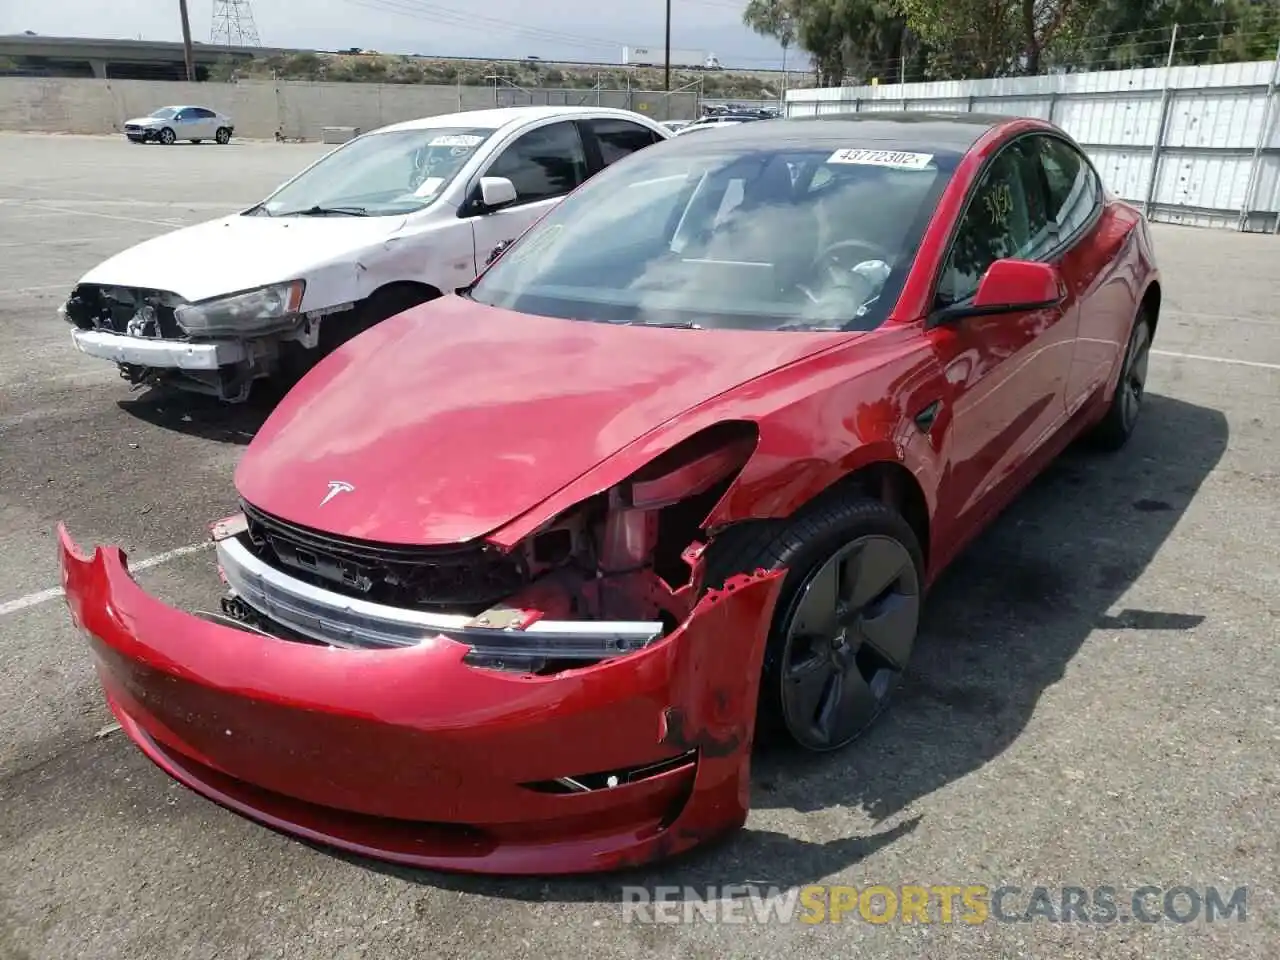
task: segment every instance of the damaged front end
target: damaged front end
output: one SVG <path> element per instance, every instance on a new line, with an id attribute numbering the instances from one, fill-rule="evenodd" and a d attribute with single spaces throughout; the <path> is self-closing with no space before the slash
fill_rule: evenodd
<path id="1" fill-rule="evenodd" d="M 199 619 L 164 606 L 136 587 L 118 550 L 84 557 L 62 533 L 64 580 L 73 617 L 91 639 L 109 701 L 126 731 L 154 762 L 197 791 L 261 822 L 371 856 L 419 866 L 475 872 L 566 873 L 614 869 L 667 856 L 739 827 L 747 815 L 750 754 L 760 669 L 782 573 L 746 572 L 709 582 L 701 526 L 754 451 L 754 429 L 737 424 L 702 433 L 615 486 L 542 525 L 511 550 L 481 542 L 440 547 L 371 544 L 301 527 L 245 504 L 243 512 L 213 527 L 226 593 L 222 613 Z"/>
<path id="2" fill-rule="evenodd" d="M 299 526 L 245 503 L 241 514 L 214 525 L 219 562 L 229 593 L 222 606 L 225 616 L 255 629 L 343 647 L 372 648 L 413 645 L 427 629 L 468 643 L 470 664 L 543 676 L 632 652 L 659 640 L 688 618 L 705 588 L 701 525 L 749 459 L 757 441 L 752 425 L 733 423 L 702 432 L 613 487 L 545 523 L 509 551 L 486 541 L 429 547 L 368 543 Z"/>
<path id="3" fill-rule="evenodd" d="M 273 375 L 283 354 L 292 349 L 309 350 L 318 345 L 318 318 L 299 313 L 304 286 L 301 280 L 195 303 L 167 290 L 107 284 L 80 283 L 58 312 L 72 327 L 73 344 L 84 354 L 117 363 L 121 376 L 134 386 L 173 386 L 237 403 L 246 400 L 253 381 Z"/>

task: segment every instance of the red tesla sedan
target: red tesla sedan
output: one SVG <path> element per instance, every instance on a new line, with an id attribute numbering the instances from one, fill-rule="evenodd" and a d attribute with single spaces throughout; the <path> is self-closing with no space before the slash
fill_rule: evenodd
<path id="1" fill-rule="evenodd" d="M 1037 119 L 910 113 L 758 122 L 662 144 L 616 163 L 563 201 L 459 293 L 405 312 L 350 341 L 304 377 L 259 432 L 236 471 L 241 511 L 212 528 L 227 593 L 219 616 L 196 616 L 165 606 L 138 587 L 119 548 L 82 553 L 60 529 L 63 577 L 73 619 L 88 637 L 109 704 L 130 737 L 163 770 L 201 794 L 272 827 L 362 854 L 413 865 L 477 872 L 558 873 L 620 868 L 672 854 L 740 826 L 748 813 L 751 743 L 762 719 L 809 751 L 831 751 L 852 742 L 880 712 L 910 660 L 925 591 L 952 558 L 1071 440 L 1085 434 L 1114 449 L 1135 429 L 1161 297 L 1147 226 L 1136 209 L 1107 193 L 1090 161 L 1065 133 Z M 555 179 L 553 156 L 526 175 Z"/>

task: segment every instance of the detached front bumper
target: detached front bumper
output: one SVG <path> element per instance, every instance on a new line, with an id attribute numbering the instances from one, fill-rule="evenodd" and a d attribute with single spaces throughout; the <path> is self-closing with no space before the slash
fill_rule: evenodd
<path id="1" fill-rule="evenodd" d="M 89 356 L 118 363 L 153 368 L 209 372 L 218 370 L 224 366 L 243 362 L 250 357 L 245 343 L 234 341 L 199 343 L 138 337 L 104 331 L 73 328 L 71 332 L 75 347 Z"/>
<path id="2" fill-rule="evenodd" d="M 72 618 L 88 637 L 109 704 L 131 739 L 160 767 L 196 792 L 270 827 L 368 856 L 420 867 L 484 873 L 559 874 L 618 869 L 674 854 L 741 826 L 748 811 L 750 755 L 760 668 L 781 574 L 739 578 L 705 597 L 681 627 L 641 651 L 551 676 L 528 676 L 469 666 L 467 643 L 425 634 L 411 647 L 353 650 L 290 641 L 210 622 L 159 603 L 131 580 L 122 551 L 104 547 L 85 557 L 59 527 L 63 581 Z"/>

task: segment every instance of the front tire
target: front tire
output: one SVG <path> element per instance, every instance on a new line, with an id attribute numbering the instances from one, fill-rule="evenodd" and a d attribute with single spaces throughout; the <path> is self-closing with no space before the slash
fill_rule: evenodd
<path id="1" fill-rule="evenodd" d="M 758 721 L 763 732 L 783 732 L 798 746 L 810 752 L 829 752 L 843 748 L 858 738 L 884 710 L 910 661 L 918 631 L 924 569 L 921 549 L 914 531 L 902 516 L 876 499 L 857 497 L 812 507 L 787 522 L 729 532 L 722 542 L 713 541 L 708 564 L 708 582 L 714 585 L 731 575 L 756 570 L 788 570 L 774 615 L 762 669 Z"/>
<path id="2" fill-rule="evenodd" d="M 172 145 L 176 142 L 176 136 L 174 132 L 171 128 L 165 127 L 159 132 L 158 139 L 160 143 L 167 146 Z"/>
<path id="3" fill-rule="evenodd" d="M 1144 397 L 1152 338 L 1150 317 L 1144 307 L 1135 320 L 1123 362 L 1120 377 L 1110 404 L 1105 415 L 1092 432 L 1090 439 L 1097 448 L 1113 452 L 1122 448 L 1128 441 L 1136 426 Z"/>

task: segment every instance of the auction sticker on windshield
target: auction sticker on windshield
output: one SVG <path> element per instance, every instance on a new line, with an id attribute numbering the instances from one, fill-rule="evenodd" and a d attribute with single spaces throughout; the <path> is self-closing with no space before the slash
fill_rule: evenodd
<path id="1" fill-rule="evenodd" d="M 835 151 L 827 161 L 829 163 L 837 163 L 882 166 L 920 170 L 926 169 L 933 159 L 933 154 L 896 151 L 861 149 L 843 149 Z"/>
<path id="2" fill-rule="evenodd" d="M 430 141 L 429 146 L 435 147 L 439 146 L 460 147 L 474 147 L 483 142 L 483 137 L 472 135 L 451 134 L 439 136 Z"/>

